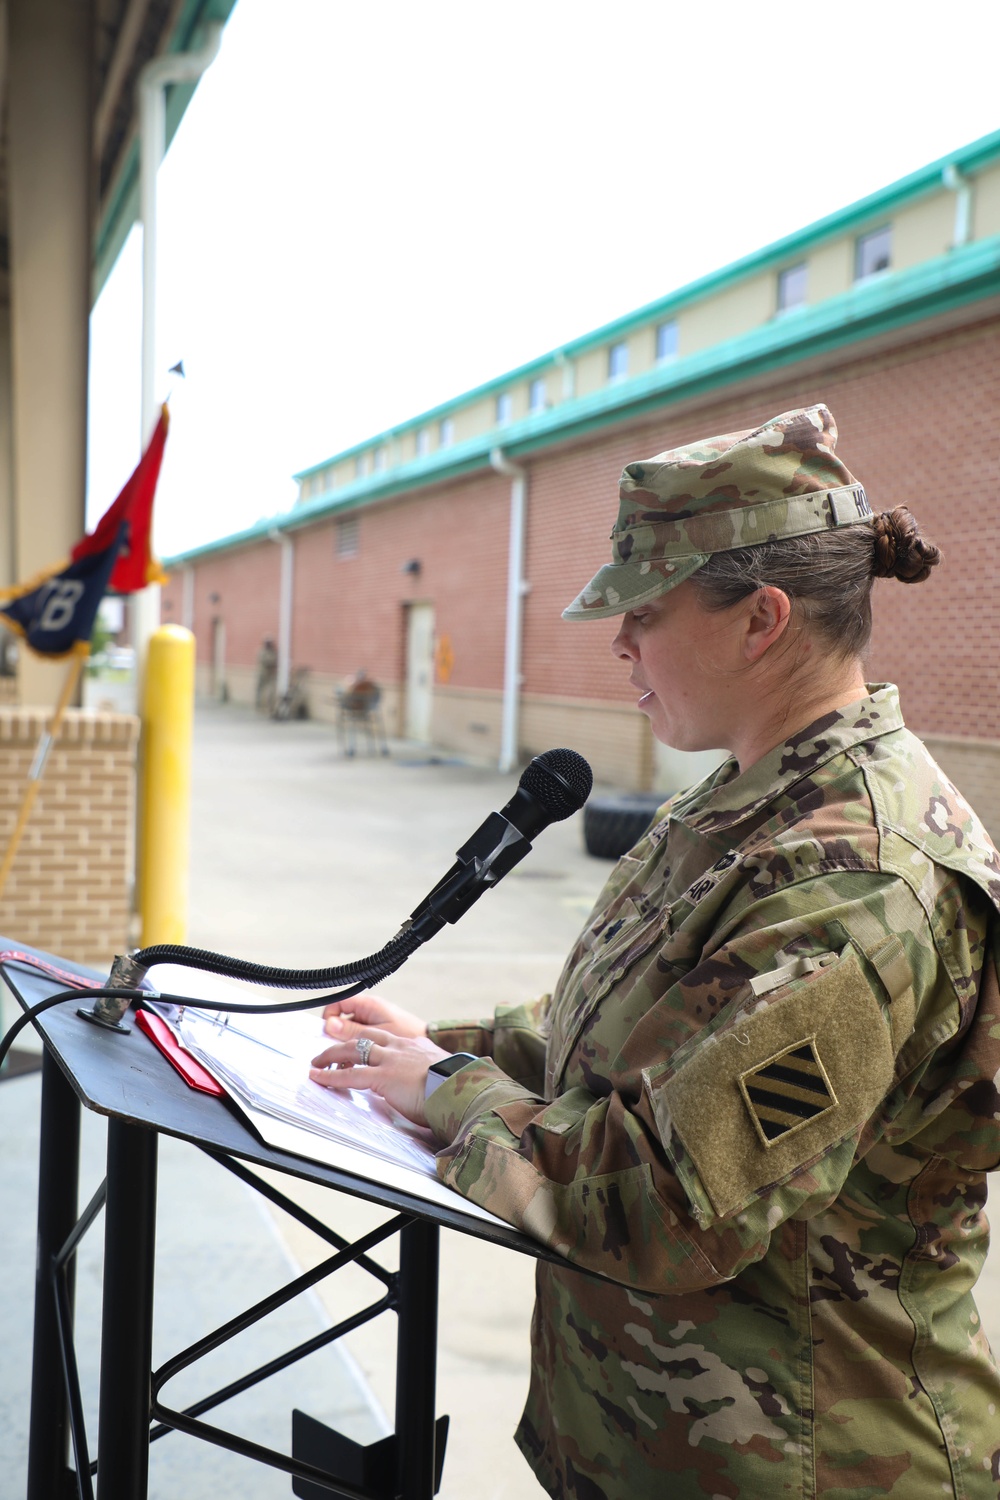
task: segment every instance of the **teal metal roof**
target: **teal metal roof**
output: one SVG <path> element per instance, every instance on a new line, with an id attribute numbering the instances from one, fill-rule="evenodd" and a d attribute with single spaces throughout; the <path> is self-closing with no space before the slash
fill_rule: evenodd
<path id="1" fill-rule="evenodd" d="M 92 298 L 96 301 L 139 214 L 139 145 L 137 132 L 102 210 L 95 234 Z M 196 49 L 203 41 L 206 26 L 211 23 L 225 24 L 237 0 L 183 0 L 167 46 L 161 54 L 171 55 Z M 197 86 L 196 81 L 173 85 L 167 90 L 165 144 L 168 150 Z"/>
<path id="2" fill-rule="evenodd" d="M 950 164 L 969 176 L 1000 160 L 1000 129 L 929 164 L 870 195 L 807 226 L 549 352 L 304 469 L 293 476 L 298 482 L 403 434 L 431 424 L 478 400 L 494 396 L 515 384 L 551 370 L 559 358 L 572 359 L 657 321 L 666 321 L 691 304 L 718 293 L 759 272 L 795 262 L 817 246 L 891 215 L 896 210 L 940 190 L 943 170 Z"/>
<path id="3" fill-rule="evenodd" d="M 1000 234 L 958 248 L 909 269 L 877 276 L 815 306 L 806 306 L 747 333 L 505 426 L 500 434 L 495 429 L 379 473 L 366 476 L 247 529 L 177 555 L 165 561 L 167 568 L 265 539 L 274 531 L 288 532 L 405 492 L 449 481 L 490 467 L 490 451 L 500 445 L 507 457 L 523 458 L 606 427 L 813 357 L 861 343 L 1000 294 Z M 1000 147 L 1000 133 L 991 139 Z"/>

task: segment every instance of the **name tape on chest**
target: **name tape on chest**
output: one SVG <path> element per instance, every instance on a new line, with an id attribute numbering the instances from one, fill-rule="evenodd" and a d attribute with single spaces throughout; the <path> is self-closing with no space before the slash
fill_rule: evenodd
<path id="1" fill-rule="evenodd" d="M 734 852 L 729 852 L 718 860 L 704 875 L 699 877 L 684 893 L 682 899 L 695 904 L 704 898 L 714 887 L 722 877 L 724 873 L 737 863 L 739 856 Z"/>

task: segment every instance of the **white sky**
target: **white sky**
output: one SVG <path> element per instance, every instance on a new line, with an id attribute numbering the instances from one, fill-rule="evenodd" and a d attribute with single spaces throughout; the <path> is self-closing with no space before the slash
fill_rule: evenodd
<path id="1" fill-rule="evenodd" d="M 424 0 L 238 0 L 217 60 L 202 81 L 160 173 L 158 360 L 166 393 L 168 367 L 182 357 L 188 377 L 171 395 L 173 419 L 157 506 L 156 546 L 164 556 L 248 526 L 292 503 L 291 474 L 823 216 L 1000 126 L 997 80 L 1000 8 L 995 0 L 958 0 L 945 9 L 908 0 L 841 0 L 834 6 L 659 0 Z M 139 455 L 141 231 L 134 230 L 92 316 L 90 521 L 113 499 Z"/>

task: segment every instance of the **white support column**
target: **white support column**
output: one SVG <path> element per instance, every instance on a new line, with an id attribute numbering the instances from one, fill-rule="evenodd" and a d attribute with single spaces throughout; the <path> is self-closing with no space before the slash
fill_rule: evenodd
<path id="1" fill-rule="evenodd" d="M 14 574 L 21 580 L 58 561 L 83 534 L 85 522 L 87 398 L 92 216 L 92 54 L 94 21 L 92 0 L 8 0 L 9 182 L 13 422 Z M 22 702 L 43 705 L 54 703 L 66 671 L 64 662 L 49 664 L 22 650 L 19 675 Z"/>
<path id="2" fill-rule="evenodd" d="M 507 460 L 501 448 L 491 450 L 490 461 L 495 471 L 511 478 L 510 525 L 509 538 L 504 681 L 501 724 L 501 742 L 498 768 L 503 774 L 512 771 L 518 763 L 519 739 L 519 713 L 522 682 L 521 665 L 524 597 L 529 587 L 524 578 L 527 488 L 527 470 Z"/>
<path id="3" fill-rule="evenodd" d="M 165 150 L 165 88 L 170 84 L 198 79 L 218 54 L 223 27 L 215 23 L 207 27 L 203 46 L 196 52 L 158 56 L 146 64 L 139 75 L 138 93 L 140 142 L 140 212 L 143 229 L 143 269 L 141 387 L 141 445 L 144 450 L 154 430 L 163 396 L 163 382 L 158 376 L 156 357 L 156 315 L 157 175 Z M 136 651 L 137 672 L 141 680 L 149 639 L 160 624 L 160 587 L 152 584 L 133 597 L 131 608 L 132 641 Z"/>

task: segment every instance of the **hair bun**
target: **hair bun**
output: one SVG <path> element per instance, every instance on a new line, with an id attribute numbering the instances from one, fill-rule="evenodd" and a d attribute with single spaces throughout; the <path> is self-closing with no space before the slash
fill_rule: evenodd
<path id="1" fill-rule="evenodd" d="M 874 565 L 873 572 L 875 577 L 894 577 L 905 583 L 917 583 L 927 578 L 931 570 L 941 561 L 942 555 L 937 547 L 920 536 L 918 524 L 906 506 L 897 506 L 893 510 L 877 514 L 873 520 L 874 542 Z"/>

